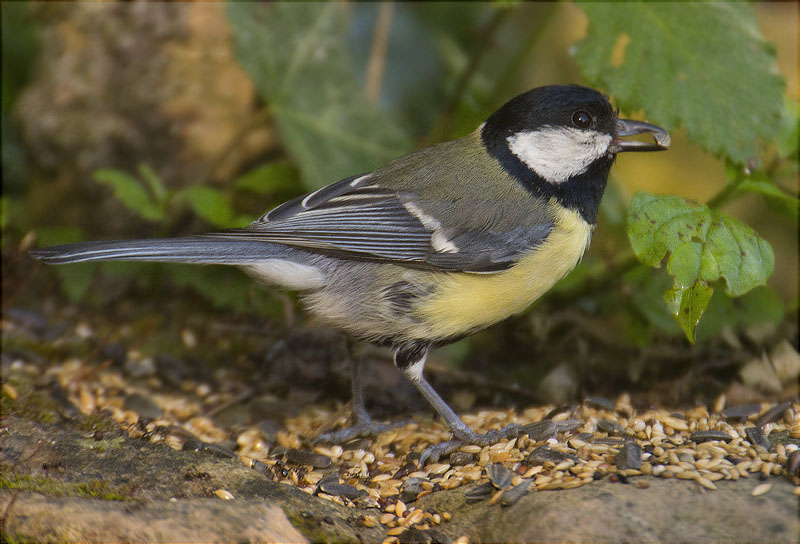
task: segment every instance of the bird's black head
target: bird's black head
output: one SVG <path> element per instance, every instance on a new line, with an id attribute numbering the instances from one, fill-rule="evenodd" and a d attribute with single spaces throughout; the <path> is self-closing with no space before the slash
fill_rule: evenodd
<path id="1" fill-rule="evenodd" d="M 646 123 L 619 119 L 616 111 L 604 95 L 592 89 L 574 85 L 539 87 L 514 98 L 490 116 L 481 129 L 482 141 L 491 155 L 529 190 L 538 196 L 555 197 L 566 207 L 578 210 L 589 223 L 595 224 L 600 199 L 604 190 L 609 172 L 617 153 L 630 150 L 640 151 L 666 149 L 669 144 L 668 134 L 663 129 Z M 621 137 L 646 132 L 653 133 L 657 143 L 621 140 Z"/>

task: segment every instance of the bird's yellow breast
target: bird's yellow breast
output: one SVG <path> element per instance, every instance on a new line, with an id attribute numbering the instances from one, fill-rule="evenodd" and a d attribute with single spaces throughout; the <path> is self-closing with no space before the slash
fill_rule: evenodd
<path id="1" fill-rule="evenodd" d="M 441 276 L 432 296 L 419 306 L 428 337 L 443 338 L 458 336 L 489 326 L 525 309 L 576 266 L 587 249 L 591 238 L 593 227 L 583 220 L 579 213 L 559 206 L 551 201 L 550 205 L 555 221 L 554 227 L 546 239 L 512 267 L 499 273 L 485 274 L 455 273 Z"/>

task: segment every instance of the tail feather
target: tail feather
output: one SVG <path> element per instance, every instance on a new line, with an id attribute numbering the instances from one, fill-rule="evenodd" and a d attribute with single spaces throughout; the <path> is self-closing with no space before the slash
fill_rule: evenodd
<path id="1" fill-rule="evenodd" d="M 212 264 L 243 265 L 256 263 L 265 259 L 279 258 L 286 248 L 268 242 L 239 239 L 192 236 L 191 237 L 156 239 L 96 241 L 76 243 L 42 248 L 30 251 L 32 257 L 49 264 L 60 264 L 99 261 L 137 261 Z"/>

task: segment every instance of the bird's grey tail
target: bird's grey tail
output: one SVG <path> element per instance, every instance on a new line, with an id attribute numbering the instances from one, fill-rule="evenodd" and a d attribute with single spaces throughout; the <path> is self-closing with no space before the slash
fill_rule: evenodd
<path id="1" fill-rule="evenodd" d="M 158 239 L 97 241 L 76 243 L 42 248 L 30 251 L 32 257 L 49 264 L 60 264 L 99 261 L 137 261 L 212 264 L 245 265 L 271 258 L 279 258 L 288 248 L 268 242 L 243 239 L 207 236 L 199 236 Z"/>

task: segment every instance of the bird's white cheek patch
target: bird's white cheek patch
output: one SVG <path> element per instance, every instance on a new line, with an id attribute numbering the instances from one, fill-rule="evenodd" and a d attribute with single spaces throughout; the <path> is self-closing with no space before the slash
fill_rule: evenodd
<path id="1" fill-rule="evenodd" d="M 507 141 L 510 151 L 541 177 L 551 183 L 562 183 L 586 171 L 590 164 L 607 153 L 612 137 L 608 134 L 565 127 L 546 127 L 536 131 L 520 132 L 508 137 Z"/>

